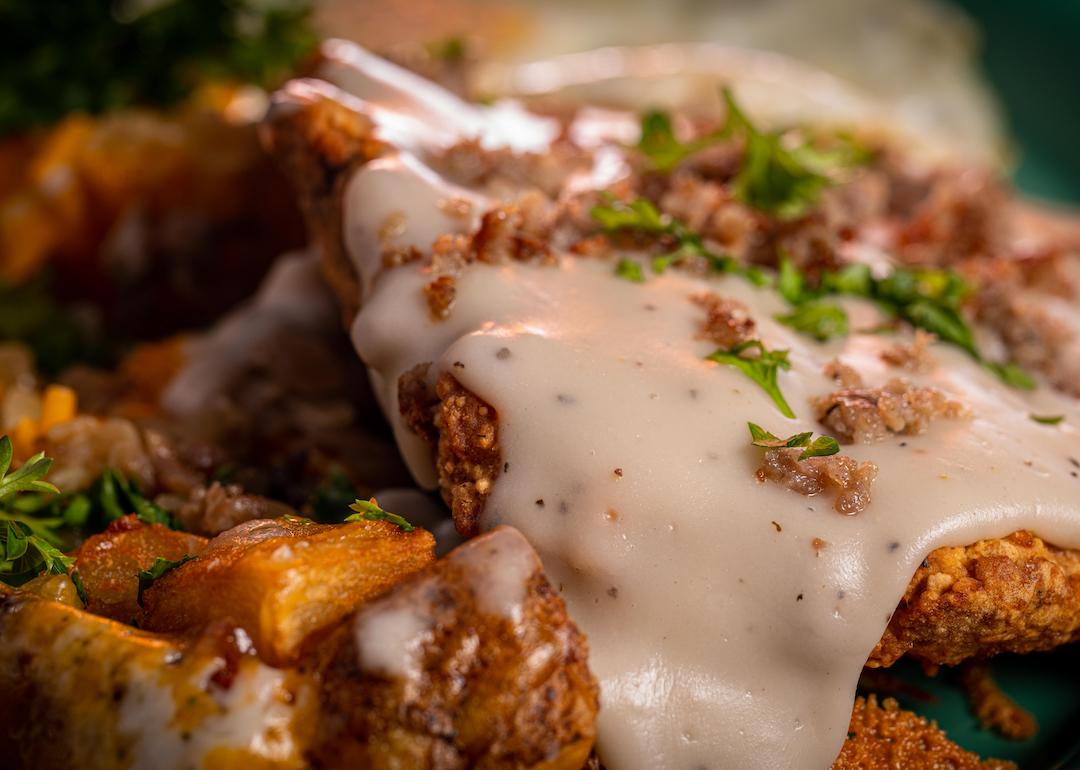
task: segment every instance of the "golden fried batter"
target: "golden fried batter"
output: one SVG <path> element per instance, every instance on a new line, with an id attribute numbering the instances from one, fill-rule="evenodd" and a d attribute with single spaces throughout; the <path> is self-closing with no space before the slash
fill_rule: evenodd
<path id="1" fill-rule="evenodd" d="M 1027 532 L 1017 532 L 1003 539 L 984 540 L 967 547 L 940 548 L 930 554 L 914 576 L 881 641 L 870 655 L 867 666 L 889 666 L 905 653 L 930 663 L 953 665 L 973 656 L 984 657 L 1003 652 L 1021 653 L 1052 648 L 1080 638 L 1080 551 L 1058 549 Z"/>
<path id="2" fill-rule="evenodd" d="M 1004 770 L 1015 767 L 1014 763 L 995 760 L 982 761 L 976 754 L 964 750 L 948 739 L 943 731 L 934 723 L 909 711 L 901 710 L 894 699 L 885 699 L 880 705 L 873 694 L 866 698 L 856 698 L 847 739 L 831 770 L 936 770 L 941 767 L 956 770 Z"/>

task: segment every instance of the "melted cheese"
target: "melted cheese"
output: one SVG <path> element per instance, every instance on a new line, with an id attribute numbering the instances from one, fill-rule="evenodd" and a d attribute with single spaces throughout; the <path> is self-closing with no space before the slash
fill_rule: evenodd
<path id="1" fill-rule="evenodd" d="M 754 478 L 761 452 L 749 444 L 746 423 L 752 420 L 779 435 L 820 430 L 809 402 L 835 388 L 821 370 L 835 356 L 859 369 L 872 386 L 896 375 L 879 356 L 894 340 L 867 333 L 820 345 L 771 320 L 785 308 L 775 293 L 730 277 L 699 278 L 673 270 L 637 285 L 613 277 L 613 263 L 563 256 L 557 267 L 473 264 L 458 277 L 456 302 L 448 320 L 431 321 L 421 290 L 430 277 L 414 265 L 398 268 L 373 280 L 351 333 L 418 479 L 433 484 L 429 452 L 401 423 L 395 403 L 397 378 L 418 363 L 433 362 L 432 378 L 447 370 L 498 410 L 500 450 L 510 470 L 497 477 L 482 525 L 510 524 L 526 534 L 589 640 L 592 668 L 602 683 L 599 752 L 611 770 L 747 767 L 828 767 L 844 740 L 858 675 L 921 560 L 935 548 L 999 537 L 1025 527 L 1062 546 L 1080 547 L 1080 484 L 1072 467 L 1080 453 L 1080 408 L 1044 388 L 1032 395 L 1008 389 L 953 347 L 933 346 L 940 365 L 929 374 L 904 376 L 939 388 L 971 407 L 972 419 L 937 421 L 924 435 L 844 448 L 847 454 L 880 466 L 871 506 L 856 516 L 840 516 L 827 498 L 806 497 Z M 786 420 L 761 390 L 736 370 L 704 360 L 716 346 L 697 338 L 702 316 L 689 297 L 706 290 L 747 304 L 768 347 L 790 349 L 792 371 L 780 373 L 780 386 L 798 417 Z M 359 172 L 351 185 L 382 204 L 372 208 L 351 193 L 346 196 L 345 233 L 378 231 L 376 215 L 393 201 L 423 248 L 439 213 L 430 202 L 457 192 L 411 159 Z M 379 258 L 370 239 L 349 239 L 358 273 L 370 276 Z M 1051 428 L 1029 420 L 1029 412 L 1067 414 L 1064 424 Z M 874 320 L 876 309 L 852 299 L 853 319 Z M 357 91 L 367 74 L 362 66 L 349 74 Z"/>

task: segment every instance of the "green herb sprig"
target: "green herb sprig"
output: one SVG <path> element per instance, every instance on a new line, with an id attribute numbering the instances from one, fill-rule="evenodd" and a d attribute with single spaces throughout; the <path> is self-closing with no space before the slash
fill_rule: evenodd
<path id="1" fill-rule="evenodd" d="M 794 418 L 795 414 L 784 397 L 778 385 L 778 371 L 791 369 L 787 350 L 768 350 L 760 340 L 747 340 L 727 350 L 719 349 L 706 359 L 736 368 L 760 387 L 769 395 L 781 413 L 787 417 Z"/>
<path id="2" fill-rule="evenodd" d="M 387 521 L 397 526 L 405 532 L 411 532 L 416 528 L 400 515 L 388 512 L 379 507 L 374 497 L 367 501 L 357 499 L 348 507 L 355 512 L 344 520 L 348 522 L 361 520 L 378 521 Z"/>
<path id="3" fill-rule="evenodd" d="M 765 286 L 771 284 L 771 278 L 759 268 L 743 266 L 730 256 L 717 254 L 708 249 L 700 235 L 675 218 L 660 213 L 648 199 L 638 198 L 626 204 L 611 198 L 607 204 L 594 206 L 591 210 L 591 215 L 607 232 L 632 231 L 669 238 L 675 245 L 674 249 L 653 258 L 651 268 L 653 273 L 662 274 L 667 268 L 694 257 L 703 258 L 712 272 L 737 275 L 758 286 Z M 630 276 L 618 272 L 619 266 L 616 273 L 625 278 Z"/>
<path id="4" fill-rule="evenodd" d="M 871 155 L 847 134 L 836 134 L 833 148 L 819 149 L 806 140 L 789 148 L 786 142 L 788 131 L 765 132 L 759 129 L 737 103 L 731 90 L 725 87 L 721 93 L 727 109 L 726 121 L 719 129 L 687 142 L 682 142 L 675 136 L 670 116 L 666 112 L 654 110 L 642 115 L 640 137 L 636 146 L 655 171 L 669 171 L 690 156 L 720 142 L 741 137 L 746 145 L 742 165 L 732 183 L 735 199 L 784 220 L 801 217 L 815 204 L 838 170 L 865 163 Z"/>
<path id="5" fill-rule="evenodd" d="M 952 271 L 935 269 L 896 268 L 883 278 L 876 278 L 866 264 L 849 265 L 839 271 L 824 271 L 816 288 L 812 288 L 804 276 L 786 255 L 781 255 L 777 284 L 778 290 L 785 299 L 797 306 L 813 305 L 827 295 L 852 295 L 872 300 L 891 315 L 932 333 L 941 341 L 959 347 L 1008 385 L 1025 390 L 1033 389 L 1037 384 L 1023 369 L 1014 363 L 989 361 L 979 351 L 973 331 L 961 312 L 962 303 L 972 292 L 972 287 L 960 276 Z M 813 317 L 803 321 L 812 333 L 817 330 L 812 324 Z M 835 315 L 831 320 L 835 322 L 839 316 Z"/>
<path id="6" fill-rule="evenodd" d="M 138 573 L 138 584 L 137 603 L 141 608 L 143 605 L 143 594 L 148 589 L 158 580 L 168 573 L 185 563 L 195 558 L 192 554 L 188 554 L 177 560 L 169 560 L 161 557 L 157 557 L 151 567 Z"/>
<path id="7" fill-rule="evenodd" d="M 813 457 L 830 456 L 838 453 L 840 449 L 837 440 L 833 437 L 822 435 L 815 439 L 811 440 L 812 432 L 804 432 L 782 439 L 752 422 L 748 422 L 752 445 L 768 449 L 777 448 L 801 448 L 805 450 L 796 458 L 800 461 Z"/>
<path id="8" fill-rule="evenodd" d="M 0 580 L 11 585 L 20 585 L 41 573 L 67 574 L 71 569 L 75 561 L 61 552 L 57 546 L 59 541 L 55 531 L 63 520 L 37 518 L 20 510 L 20 497 L 42 494 L 55 495 L 60 491 L 44 479 L 53 461 L 40 453 L 32 457 L 17 470 L 9 473 L 13 456 L 13 446 L 7 435 L 0 437 L 0 538 Z"/>
<path id="9" fill-rule="evenodd" d="M 1030 414 L 1029 416 L 1032 421 L 1040 424 L 1053 426 L 1062 423 L 1065 419 L 1065 415 L 1042 415 Z"/>

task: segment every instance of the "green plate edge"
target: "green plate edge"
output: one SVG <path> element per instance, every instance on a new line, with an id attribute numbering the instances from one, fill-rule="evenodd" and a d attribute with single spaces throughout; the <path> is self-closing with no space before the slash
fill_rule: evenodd
<path id="1" fill-rule="evenodd" d="M 902 661 L 889 671 L 909 685 L 930 695 L 931 701 L 904 694 L 895 695 L 901 705 L 937 722 L 955 742 L 985 758 L 995 757 L 1014 761 L 1024 770 L 1080 770 L 1080 645 L 1070 645 L 1049 653 L 998 656 L 991 661 L 991 669 L 995 679 L 1004 691 L 1035 716 L 1040 730 L 1034 738 L 1023 741 L 1008 740 L 981 728 L 969 709 L 963 694 L 946 668 L 935 677 L 926 676 L 919 665 L 909 661 Z"/>

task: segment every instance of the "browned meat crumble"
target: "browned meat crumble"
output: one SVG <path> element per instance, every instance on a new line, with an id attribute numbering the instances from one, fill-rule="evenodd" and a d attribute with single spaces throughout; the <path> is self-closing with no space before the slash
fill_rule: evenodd
<path id="1" fill-rule="evenodd" d="M 966 406 L 933 387 L 913 385 L 901 379 L 892 379 L 882 388 L 846 387 L 813 401 L 818 419 L 835 438 L 844 443 L 869 443 L 882 440 L 891 433 L 913 435 L 924 433 L 931 421 L 941 417 L 956 419 L 968 417 L 971 412 Z"/>
<path id="2" fill-rule="evenodd" d="M 928 347 L 936 340 L 936 336 L 921 329 L 916 329 L 913 340 L 907 343 L 895 343 L 884 349 L 881 354 L 881 358 L 893 366 L 917 373 L 925 373 L 931 371 L 936 365 L 936 361 Z"/>
<path id="3" fill-rule="evenodd" d="M 826 493 L 832 496 L 835 510 L 841 513 L 850 515 L 860 512 L 870 504 L 872 486 L 877 474 L 878 467 L 872 462 L 860 462 L 850 457 L 842 455 L 809 458 L 801 461 L 797 459 L 802 449 L 766 449 L 762 466 L 756 472 L 758 479 L 763 482 L 767 480 L 782 484 L 793 491 L 808 496 Z"/>
<path id="4" fill-rule="evenodd" d="M 435 426 L 439 432 L 437 464 L 442 494 L 452 512 L 456 528 L 464 535 L 476 535 L 479 531 L 479 518 L 493 483 L 502 468 L 501 450 L 497 438 L 497 414 L 491 406 L 467 390 L 451 375 L 443 374 L 437 383 L 436 391 L 441 404 L 435 419 Z"/>
<path id="5" fill-rule="evenodd" d="M 755 337 L 755 322 L 744 304 L 736 300 L 722 297 L 711 292 L 694 295 L 691 300 L 705 311 L 706 317 L 701 326 L 699 337 L 714 342 L 724 348 L 728 349 L 740 343 Z"/>

